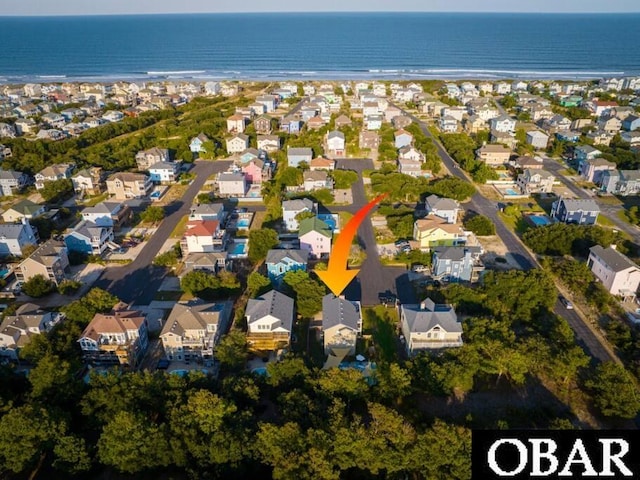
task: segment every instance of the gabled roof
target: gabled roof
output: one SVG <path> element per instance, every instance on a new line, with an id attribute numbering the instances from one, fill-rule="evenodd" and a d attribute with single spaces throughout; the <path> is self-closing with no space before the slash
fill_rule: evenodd
<path id="1" fill-rule="evenodd" d="M 289 148 L 287 152 L 288 156 L 312 156 L 312 149 L 308 147 L 300 147 L 298 148 Z"/>
<path id="2" fill-rule="evenodd" d="M 335 160 L 329 159 L 322 157 L 317 157 L 313 159 L 312 159 L 309 164 L 310 167 L 323 168 L 323 167 L 328 168 L 333 167 L 335 164 Z"/>
<path id="3" fill-rule="evenodd" d="M 451 210 L 455 210 L 461 208 L 458 202 L 452 199 L 446 198 L 442 198 L 432 194 L 426 198 L 427 207 L 433 210 L 440 210 L 444 211 Z"/>
<path id="4" fill-rule="evenodd" d="M 194 236 L 201 236 L 210 237 L 214 235 L 219 228 L 220 223 L 216 220 L 195 220 L 187 222 L 186 227 L 187 229 L 184 235 L 185 237 Z"/>
<path id="5" fill-rule="evenodd" d="M 289 259 L 297 263 L 306 264 L 308 263 L 309 255 L 309 251 L 302 249 L 272 249 L 268 251 L 266 258 L 266 264 L 277 264 L 281 262 L 286 259 Z"/>
<path id="6" fill-rule="evenodd" d="M 599 245 L 596 245 L 590 248 L 590 252 L 598 257 L 607 265 L 609 269 L 615 272 L 620 272 L 630 268 L 640 269 L 639 267 L 627 257 L 610 246 L 606 249 Z"/>
<path id="7" fill-rule="evenodd" d="M 224 211 L 224 203 L 198 203 L 200 204 L 192 205 L 190 210 L 191 214 L 205 214 L 218 215 Z"/>
<path id="8" fill-rule="evenodd" d="M 104 201 L 99 203 L 92 207 L 85 208 L 82 212 L 84 214 L 108 214 L 110 215 L 117 211 L 122 205 L 122 203 L 116 202 L 110 202 Z"/>
<path id="9" fill-rule="evenodd" d="M 301 199 L 287 200 L 282 202 L 283 211 L 292 211 L 299 212 L 305 210 L 305 209 L 309 211 L 314 211 L 315 206 L 313 201 L 307 198 L 303 198 Z"/>
<path id="10" fill-rule="evenodd" d="M 52 239 L 50 239 L 38 247 L 29 257 L 29 259 L 46 266 L 50 266 L 54 264 L 62 252 L 67 250 L 63 242 Z M 20 265 L 26 261 L 25 259 Z"/>
<path id="11" fill-rule="evenodd" d="M 208 325 L 219 325 L 221 321 L 225 321 L 225 318 L 221 318 L 227 310 L 227 304 L 223 303 L 210 303 L 197 299 L 184 303 L 176 303 L 173 308 L 161 332 L 160 336 L 171 333 L 182 337 L 187 330 L 206 330 Z"/>
<path id="12" fill-rule="evenodd" d="M 338 138 L 342 140 L 346 139 L 345 138 L 345 136 L 342 132 L 335 130 L 333 131 L 328 133 L 327 139 L 330 140 L 334 138 Z"/>
<path id="13" fill-rule="evenodd" d="M 327 171 L 319 170 L 314 171 L 310 170 L 305 172 L 303 178 L 304 181 L 326 181 L 328 177 Z"/>
<path id="14" fill-rule="evenodd" d="M 590 199 L 566 199 L 562 198 L 560 202 L 563 202 L 565 207 L 567 211 L 579 211 L 596 212 L 600 212 L 600 209 L 598 205 L 594 200 Z"/>
<path id="15" fill-rule="evenodd" d="M 32 215 L 41 210 L 43 206 L 35 203 L 27 199 L 25 199 L 18 202 L 7 210 L 13 210 L 23 215 Z"/>
<path id="16" fill-rule="evenodd" d="M 322 329 L 326 330 L 335 326 L 343 325 L 353 330 L 358 331 L 361 320 L 360 304 L 342 298 L 336 297 L 331 293 L 323 297 L 322 322 Z"/>
<path id="17" fill-rule="evenodd" d="M 110 228 L 101 226 L 89 221 L 83 220 L 67 235 L 72 235 L 74 234 L 81 235 L 89 239 L 96 237 L 101 238 L 104 231 L 108 231 Z"/>
<path id="18" fill-rule="evenodd" d="M 16 171 L 10 170 L 0 170 L 0 180 L 13 180 L 18 181 L 24 174 L 24 173 Z"/>
<path id="19" fill-rule="evenodd" d="M 4 223 L 0 225 L 0 237 L 6 239 L 18 239 L 22 233 L 22 231 L 26 228 L 24 224 L 20 223 Z"/>
<path id="20" fill-rule="evenodd" d="M 444 219 L 434 215 L 430 215 L 424 218 L 416 220 L 415 225 L 418 231 L 424 232 L 425 231 L 429 231 L 437 229 L 440 229 L 448 233 L 455 234 L 462 234 L 463 232 L 460 225 L 454 224 L 450 224 Z"/>
<path id="21" fill-rule="evenodd" d="M 290 332 L 292 328 L 294 315 L 294 303 L 293 299 L 275 290 L 272 290 L 267 293 L 255 299 L 249 299 L 245 313 L 249 324 L 253 323 L 269 315 L 274 317 L 281 321 L 282 325 L 273 324 L 270 329 L 282 328 Z"/>
<path id="22" fill-rule="evenodd" d="M 144 182 L 147 180 L 147 176 L 143 174 L 139 173 L 127 172 L 119 172 L 110 176 L 108 180 L 111 181 L 115 180 L 119 180 L 123 182 Z"/>
<path id="23" fill-rule="evenodd" d="M 101 335 L 106 334 L 125 333 L 130 330 L 139 330 L 145 321 L 145 315 L 138 311 L 121 309 L 123 310 L 113 311 L 108 314 L 99 313 L 95 315 L 89 324 L 82 333 L 81 338 L 90 338 L 97 342 L 100 339 Z"/>
<path id="24" fill-rule="evenodd" d="M 431 300 L 427 299 L 421 305 L 411 304 L 403 304 L 401 308 L 409 328 L 409 331 L 413 333 L 424 333 L 428 332 L 438 325 L 445 331 L 449 333 L 454 332 L 462 332 L 462 324 L 458 321 L 457 316 L 453 307 L 449 305 L 436 304 Z"/>
<path id="25" fill-rule="evenodd" d="M 332 238 L 332 232 L 329 226 L 325 222 L 316 217 L 307 218 L 299 222 L 299 238 L 313 231 L 317 232 L 326 237 Z"/>

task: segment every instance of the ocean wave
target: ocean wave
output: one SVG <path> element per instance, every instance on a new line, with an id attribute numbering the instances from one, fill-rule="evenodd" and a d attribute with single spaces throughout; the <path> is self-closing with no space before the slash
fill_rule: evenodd
<path id="1" fill-rule="evenodd" d="M 37 78 L 44 79 L 54 79 L 67 78 L 67 75 L 38 75 Z"/>
<path id="2" fill-rule="evenodd" d="M 180 75 L 195 74 L 199 74 L 206 73 L 206 70 L 185 70 L 183 71 L 150 71 L 146 72 L 146 74 L 151 76 L 172 75 Z"/>

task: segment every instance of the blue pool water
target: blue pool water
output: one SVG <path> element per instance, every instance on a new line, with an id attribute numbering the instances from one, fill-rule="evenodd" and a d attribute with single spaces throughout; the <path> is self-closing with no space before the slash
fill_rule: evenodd
<path id="1" fill-rule="evenodd" d="M 4 278 L 9 272 L 9 270 L 5 268 L 5 269 L 0 270 L 0 278 Z"/>
<path id="2" fill-rule="evenodd" d="M 247 219 L 240 219 L 239 221 L 238 219 L 237 226 L 239 228 L 248 228 L 250 224 L 249 220 Z"/>
<path id="3" fill-rule="evenodd" d="M 258 375 L 265 376 L 267 375 L 267 368 L 265 367 L 257 367 L 252 370 L 252 373 L 254 373 Z"/>
<path id="4" fill-rule="evenodd" d="M 506 195 L 515 196 L 519 195 L 519 193 L 514 190 L 510 188 L 508 189 L 506 189 L 505 192 Z"/>
<path id="5" fill-rule="evenodd" d="M 530 215 L 529 218 L 536 226 L 545 226 L 550 224 L 551 222 L 546 217 L 534 215 Z"/>
<path id="6" fill-rule="evenodd" d="M 209 372 L 205 369 L 193 370 L 179 369 L 178 370 L 174 370 L 170 372 L 169 373 L 177 375 L 181 377 L 183 377 L 187 376 L 190 372 L 194 371 L 198 371 L 206 374 Z"/>
<path id="7" fill-rule="evenodd" d="M 246 244 L 242 243 L 238 243 L 234 244 L 231 250 L 231 253 L 235 255 L 241 255 L 245 254 L 246 250 Z"/>
<path id="8" fill-rule="evenodd" d="M 318 214 L 317 217 L 328 225 L 333 232 L 336 228 L 336 222 L 333 216 L 329 214 Z"/>
<path id="9" fill-rule="evenodd" d="M 160 193 L 159 191 L 155 191 L 150 194 L 150 198 L 160 198 Z"/>

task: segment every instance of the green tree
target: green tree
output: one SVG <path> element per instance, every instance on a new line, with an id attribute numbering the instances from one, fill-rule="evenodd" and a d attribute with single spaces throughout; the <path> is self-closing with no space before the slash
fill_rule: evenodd
<path id="1" fill-rule="evenodd" d="M 640 409 L 640 397 L 634 383 L 629 374 L 624 367 L 613 362 L 606 362 L 601 364 L 597 367 L 593 378 L 586 382 L 586 386 L 592 390 L 595 406 L 606 416 L 611 416 L 625 418 L 634 418 Z"/>
<path id="2" fill-rule="evenodd" d="M 418 437 L 410 457 L 415 462 L 412 469 L 420 473 L 423 478 L 444 480 L 455 479 L 463 480 L 471 477 L 471 432 L 467 428 L 447 424 L 440 420 L 436 420 L 432 428 Z"/>
<path id="3" fill-rule="evenodd" d="M 471 231 L 479 236 L 486 236 L 495 235 L 495 226 L 491 220 L 487 217 L 480 215 L 475 215 L 468 219 L 465 219 L 464 224 L 465 228 Z"/>
<path id="4" fill-rule="evenodd" d="M 134 413 L 127 411 L 119 411 L 105 426 L 98 441 L 98 457 L 102 463 L 124 473 L 135 474 L 147 469 L 165 467 L 171 463 L 172 455 L 167 438 L 166 429 L 151 422 Z"/>
<path id="5" fill-rule="evenodd" d="M 153 206 L 153 205 L 146 208 L 144 212 L 142 212 L 140 216 L 143 221 L 149 223 L 156 224 L 160 222 L 164 219 L 165 213 L 163 208 L 159 206 Z"/>
<path id="6" fill-rule="evenodd" d="M 251 262 L 256 263 L 266 258 L 267 252 L 271 249 L 276 247 L 279 242 L 278 233 L 272 229 L 265 228 L 257 230 L 251 230 L 249 234 L 249 248 L 248 257 Z"/>
<path id="7" fill-rule="evenodd" d="M 85 325 L 89 323 L 96 313 L 105 313 L 111 310 L 118 302 L 118 298 L 99 288 L 92 288 L 89 292 L 80 299 L 73 302 L 62 307 L 62 310 L 69 320 Z"/>
<path id="8" fill-rule="evenodd" d="M 284 279 L 284 283 L 292 290 L 295 295 L 298 313 L 303 317 L 310 318 L 322 309 L 322 299 L 325 294 L 326 290 L 323 285 L 309 277 L 309 273 L 302 271 L 290 271 L 285 274 Z"/>
<path id="9" fill-rule="evenodd" d="M 271 283 L 269 279 L 259 273 L 254 271 L 255 272 L 250 273 L 247 279 L 247 288 L 249 296 L 253 298 L 257 297 L 267 292 L 271 288 Z"/>
<path id="10" fill-rule="evenodd" d="M 53 181 L 45 181 L 43 188 L 39 191 L 46 203 L 55 203 L 70 197 L 73 193 L 73 187 L 71 179 L 60 179 Z"/>
<path id="11" fill-rule="evenodd" d="M 505 95 L 500 101 L 500 102 L 503 106 L 506 109 L 510 109 L 514 108 L 517 104 L 517 100 L 514 95 Z"/>
<path id="12" fill-rule="evenodd" d="M 241 370 L 245 367 L 248 357 L 248 346 L 245 335 L 241 331 L 234 330 L 223 336 L 215 351 L 215 357 L 223 367 L 230 371 L 236 372 Z"/>
<path id="13" fill-rule="evenodd" d="M 58 292 L 63 295 L 71 294 L 76 292 L 82 285 L 82 283 L 74 280 L 67 280 L 62 281 L 58 286 Z"/>
<path id="14" fill-rule="evenodd" d="M 29 296 L 35 298 L 39 298 L 50 293 L 55 289 L 55 285 L 51 281 L 47 279 L 42 275 L 39 274 L 32 277 L 26 282 L 24 284 L 22 288 L 24 292 Z"/>
<path id="15" fill-rule="evenodd" d="M 286 167 L 280 172 L 278 176 L 279 180 L 283 185 L 291 187 L 298 186 L 303 183 L 303 177 L 302 170 L 298 168 L 294 167 Z"/>
<path id="16" fill-rule="evenodd" d="M 377 392 L 383 399 L 400 403 L 404 397 L 408 396 L 412 392 L 411 379 L 409 372 L 395 363 L 390 363 L 392 364 L 384 365 L 377 369 L 376 374 L 377 383 L 376 388 Z"/>
<path id="17" fill-rule="evenodd" d="M 334 187 L 337 189 L 346 189 L 350 188 L 352 184 L 358 180 L 358 175 L 356 172 L 348 170 L 334 170 L 331 174 L 335 182 Z"/>

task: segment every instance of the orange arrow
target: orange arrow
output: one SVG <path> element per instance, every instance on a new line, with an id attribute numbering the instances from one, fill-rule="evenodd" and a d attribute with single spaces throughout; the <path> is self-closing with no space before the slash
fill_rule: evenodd
<path id="1" fill-rule="evenodd" d="M 382 194 L 359 210 L 349 221 L 339 234 L 331 250 L 327 271 L 316 271 L 316 273 L 335 295 L 339 296 L 342 292 L 357 275 L 360 270 L 347 270 L 347 263 L 352 242 L 357 232 L 359 226 L 370 212 L 388 194 Z"/>

